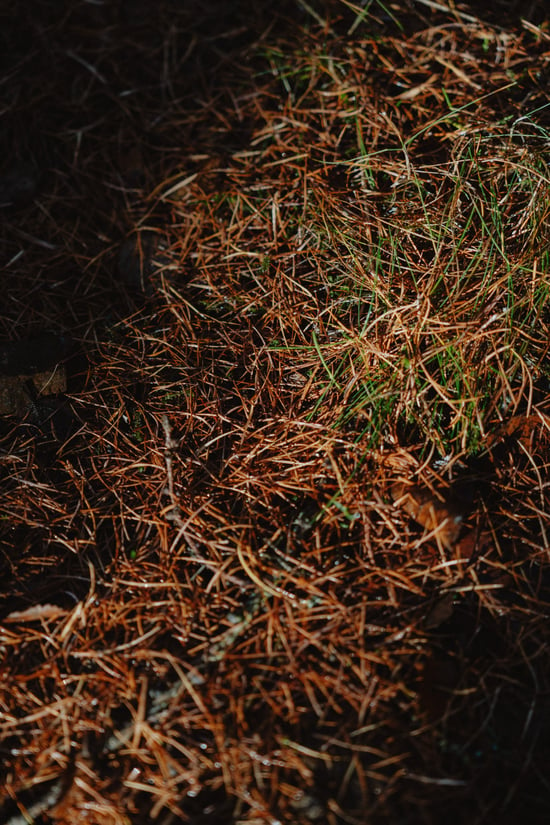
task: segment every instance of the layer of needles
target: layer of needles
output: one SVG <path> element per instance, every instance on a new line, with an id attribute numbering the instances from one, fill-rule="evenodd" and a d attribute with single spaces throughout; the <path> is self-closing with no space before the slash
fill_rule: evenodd
<path id="1" fill-rule="evenodd" d="M 4 416 L 1 432 L 0 742 L 3 821 L 12 825 L 226 823 L 463 823 L 547 821 L 550 799 L 549 722 L 550 567 L 549 526 L 550 368 L 549 364 L 550 30 L 542 2 L 315 2 L 35 2 L 0 11 L 3 91 L 0 186 L 4 302 L 0 325 L 2 341 L 28 340 L 48 330 L 71 342 L 66 396 L 33 398 L 26 416 Z"/>

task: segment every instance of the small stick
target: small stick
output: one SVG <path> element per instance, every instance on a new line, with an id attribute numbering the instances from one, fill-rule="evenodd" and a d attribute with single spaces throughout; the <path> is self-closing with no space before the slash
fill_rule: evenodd
<path id="1" fill-rule="evenodd" d="M 173 467 L 173 451 L 178 447 L 178 443 L 172 436 L 172 429 L 167 415 L 163 415 L 162 420 L 162 424 L 165 434 L 165 444 L 164 457 L 166 466 L 167 478 L 167 486 L 164 492 L 169 496 L 172 507 L 171 511 L 167 515 L 168 519 L 175 522 L 181 527 L 183 523 L 181 516 L 181 511 L 174 492 Z"/>

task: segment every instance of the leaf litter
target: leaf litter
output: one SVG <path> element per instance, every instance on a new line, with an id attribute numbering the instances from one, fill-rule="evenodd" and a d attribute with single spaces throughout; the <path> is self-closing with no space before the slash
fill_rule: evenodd
<path id="1" fill-rule="evenodd" d="M 152 18 L 146 3 L 78 4 L 68 0 L 56 10 L 17 4 L 0 18 L 9 61 L 3 141 L 3 260 L 7 298 L 2 323 L 2 352 L 16 352 L 45 335 L 72 342 L 56 392 L 3 410 L 1 545 L 5 586 L 0 596 L 2 820 L 8 823 L 341 823 L 515 821 L 547 814 L 548 661 L 548 203 L 548 20 L 536 1 L 522 19 L 497 0 L 480 12 L 475 4 L 281 3 L 158 3 Z"/>

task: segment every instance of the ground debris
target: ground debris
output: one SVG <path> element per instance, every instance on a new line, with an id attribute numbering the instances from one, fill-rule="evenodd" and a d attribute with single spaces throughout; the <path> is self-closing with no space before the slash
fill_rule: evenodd
<path id="1" fill-rule="evenodd" d="M 549 127 L 545 77 L 550 56 L 545 3 L 493 0 L 476 16 L 446 0 L 419 3 L 170 0 L 106 3 L 63 1 L 0 10 L 0 35 L 5 61 L 0 199 L 4 298 L 1 325 L 0 373 L 7 416 L 1 422 L 0 589 L 0 785 L 6 790 L 0 820 L 37 825 L 176 825 L 438 822 L 546 821 L 548 813 L 550 546 L 548 302 Z"/>
<path id="2" fill-rule="evenodd" d="M 394 482 L 390 488 L 391 495 L 396 505 L 401 508 L 415 521 L 431 533 L 433 533 L 435 539 L 448 549 L 453 549 L 458 539 L 464 523 L 464 515 L 453 503 L 418 485 L 406 482 Z"/>

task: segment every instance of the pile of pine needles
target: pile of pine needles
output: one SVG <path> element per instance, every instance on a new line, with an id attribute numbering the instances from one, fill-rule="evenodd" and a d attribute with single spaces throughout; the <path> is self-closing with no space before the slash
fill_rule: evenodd
<path id="1" fill-rule="evenodd" d="M 393 823 L 546 821 L 550 797 L 550 633 L 549 454 L 550 442 L 550 112 L 547 101 L 550 29 L 540 4 L 491 3 L 403 2 L 152 3 L 37 2 L 0 14 L 4 93 L 2 145 L 4 311 L 0 320 L 2 341 L 24 340 L 48 330 L 71 340 L 66 396 L 33 399 L 25 416 L 4 416 L 1 432 L 0 730 L 2 821 L 14 824 L 230 823 Z"/>

